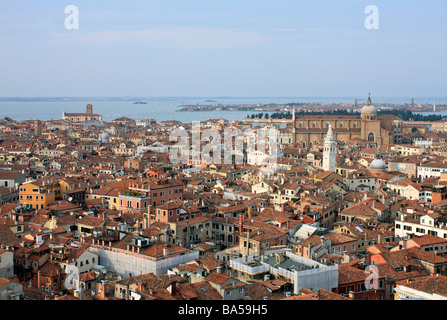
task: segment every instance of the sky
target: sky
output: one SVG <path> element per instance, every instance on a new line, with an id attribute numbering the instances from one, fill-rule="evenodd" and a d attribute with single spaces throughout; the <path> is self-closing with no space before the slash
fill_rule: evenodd
<path id="1" fill-rule="evenodd" d="M 422 1 L 418 0 L 302 0 L 225 0 L 156 0 L 110 0 L 0 0 L 0 97 L 97 97 L 101 96 L 180 97 L 364 97 L 370 91 L 372 96 L 391 97 L 447 97 L 447 73 L 447 2 L 443 0 Z M 79 29 L 66 28 L 66 19 L 73 16 L 65 10 L 70 4 L 78 9 Z M 369 5 L 376 5 L 378 29 L 366 29 L 365 24 L 373 13 L 364 9 Z"/>

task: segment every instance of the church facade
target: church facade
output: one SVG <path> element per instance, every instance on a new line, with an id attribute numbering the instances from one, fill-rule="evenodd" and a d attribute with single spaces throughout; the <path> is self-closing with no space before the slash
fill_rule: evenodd
<path id="1" fill-rule="evenodd" d="M 89 103 L 86 107 L 86 112 L 84 113 L 67 113 L 64 111 L 62 115 L 62 119 L 68 121 L 72 123 L 81 123 L 97 121 L 102 121 L 102 115 L 93 113 L 93 106 Z"/>
<path id="2" fill-rule="evenodd" d="M 371 102 L 371 98 L 368 97 L 367 103 L 361 110 L 361 115 L 301 115 L 296 117 L 293 114 L 293 133 L 294 143 L 298 143 L 305 147 L 310 147 L 315 144 L 322 143 L 330 127 L 332 127 L 333 134 L 336 140 L 340 142 L 347 142 L 356 138 L 366 141 L 377 143 L 378 146 L 389 144 L 399 143 L 401 136 L 402 119 L 393 115 L 378 115 L 376 107 Z"/>

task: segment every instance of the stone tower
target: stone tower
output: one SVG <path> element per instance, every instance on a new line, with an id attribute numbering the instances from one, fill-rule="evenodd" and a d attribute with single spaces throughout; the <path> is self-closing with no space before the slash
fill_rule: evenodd
<path id="1" fill-rule="evenodd" d="M 93 106 L 90 104 L 89 103 L 86 107 L 86 113 L 88 114 L 92 114 L 93 112 Z"/>
<path id="2" fill-rule="evenodd" d="M 37 135 L 42 135 L 42 122 L 40 120 L 36 120 L 38 121 L 35 121 L 34 128 L 34 135 L 39 136 Z"/>
<path id="3" fill-rule="evenodd" d="M 337 141 L 333 133 L 332 127 L 333 126 L 329 125 L 327 134 L 324 140 L 323 163 L 323 170 L 327 171 L 331 171 L 335 172 L 336 170 L 336 165 L 337 145 Z"/>

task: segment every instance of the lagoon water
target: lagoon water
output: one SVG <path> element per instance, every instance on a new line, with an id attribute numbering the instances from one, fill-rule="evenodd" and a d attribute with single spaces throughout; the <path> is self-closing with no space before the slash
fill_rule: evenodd
<path id="1" fill-rule="evenodd" d="M 44 101 L 40 99 L 23 101 L 9 100 L 0 101 L 0 118 L 9 117 L 18 121 L 38 119 L 42 120 L 61 119 L 64 110 L 69 113 L 85 112 L 85 106 L 89 103 L 93 105 L 93 112 L 103 115 L 103 121 L 109 121 L 124 116 L 138 120 L 153 118 L 158 122 L 168 120 L 177 120 L 186 123 L 193 121 L 202 121 L 213 118 L 223 118 L 231 121 L 240 120 L 249 114 L 261 112 L 253 111 L 218 111 L 196 112 L 175 112 L 183 105 L 199 105 L 228 104 L 262 104 L 273 103 L 278 104 L 297 103 L 319 103 L 323 104 L 342 103 L 353 103 L 356 99 L 352 97 L 339 98 L 325 97 L 289 97 L 277 98 L 253 97 L 243 98 L 237 97 L 213 98 L 201 97 L 199 98 L 148 98 L 140 99 L 148 104 L 134 104 L 134 100 L 103 100 L 95 99 L 87 100 L 73 99 Z M 402 104 L 409 103 L 412 98 L 382 98 L 378 97 L 372 102 Z M 433 101 L 445 102 L 447 98 L 415 98 L 415 103 L 433 103 Z M 358 104 L 364 104 L 364 100 L 358 99 Z M 216 102 L 206 102 L 212 99 Z"/>

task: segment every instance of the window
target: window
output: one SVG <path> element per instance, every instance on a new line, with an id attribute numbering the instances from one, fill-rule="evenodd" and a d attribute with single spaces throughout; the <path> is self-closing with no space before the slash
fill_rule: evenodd
<path id="1" fill-rule="evenodd" d="M 368 135 L 368 141 L 370 142 L 374 142 L 375 140 L 375 138 L 374 133 L 370 132 Z"/>

